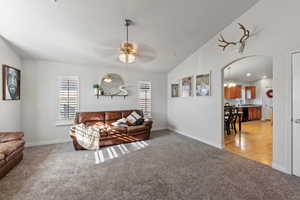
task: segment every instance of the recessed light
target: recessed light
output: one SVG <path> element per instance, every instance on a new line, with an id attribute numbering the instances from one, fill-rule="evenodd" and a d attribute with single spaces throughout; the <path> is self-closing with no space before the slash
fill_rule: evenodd
<path id="1" fill-rule="evenodd" d="M 253 74 L 250 73 L 247 73 L 246 76 L 249 77 Z"/>

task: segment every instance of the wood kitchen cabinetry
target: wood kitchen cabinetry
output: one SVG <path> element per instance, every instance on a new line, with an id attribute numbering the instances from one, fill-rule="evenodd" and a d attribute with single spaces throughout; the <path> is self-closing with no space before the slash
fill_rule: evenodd
<path id="1" fill-rule="evenodd" d="M 238 85 L 234 87 L 227 87 L 229 86 L 224 87 L 224 98 L 227 99 L 237 99 L 241 98 L 242 94 L 241 96 L 242 86 L 240 85 Z"/>
<path id="2" fill-rule="evenodd" d="M 245 86 L 245 91 L 246 99 L 255 99 L 256 97 L 256 86 L 247 86 L 246 88 Z"/>
<path id="3" fill-rule="evenodd" d="M 249 107 L 248 110 L 248 120 L 251 121 L 257 120 L 261 120 L 262 116 L 262 108 L 260 107 Z"/>

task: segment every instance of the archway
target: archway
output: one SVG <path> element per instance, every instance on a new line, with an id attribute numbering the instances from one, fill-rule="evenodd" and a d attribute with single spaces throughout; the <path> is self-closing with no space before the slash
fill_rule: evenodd
<path id="1" fill-rule="evenodd" d="M 264 56 L 254 55 L 237 59 L 222 68 L 222 79 L 221 83 L 222 91 L 222 119 L 223 117 L 222 124 L 224 128 L 222 130 L 222 141 L 224 149 L 231 152 L 267 165 L 272 166 L 272 154 L 273 144 L 272 140 L 273 106 L 272 98 L 268 95 L 273 88 L 272 82 L 273 76 L 273 64 L 272 57 Z"/>

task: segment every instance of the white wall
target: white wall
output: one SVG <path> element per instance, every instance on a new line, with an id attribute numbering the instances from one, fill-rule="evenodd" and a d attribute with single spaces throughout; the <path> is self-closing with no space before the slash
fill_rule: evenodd
<path id="1" fill-rule="evenodd" d="M 26 134 L 26 140 L 29 145 L 36 145 L 70 141 L 68 134 L 68 126 L 56 127 L 56 77 L 60 76 L 75 75 L 80 77 L 80 111 L 103 111 L 127 109 L 132 109 L 137 108 L 137 99 L 136 95 L 137 87 L 137 82 L 141 80 L 148 80 L 152 82 L 153 99 L 152 104 L 154 125 L 153 129 L 163 129 L 167 128 L 166 115 L 166 74 L 160 73 L 155 73 L 131 71 L 125 66 L 122 68 L 113 68 L 98 66 L 93 66 L 42 61 L 25 60 L 23 63 L 23 68 L 22 117 L 22 128 Z M 124 101 L 123 97 L 115 97 L 112 99 L 109 97 L 101 97 L 98 100 L 94 95 L 93 84 L 98 83 L 100 78 L 109 73 L 117 73 L 123 77 L 125 84 L 129 85 L 129 96 Z"/>
<path id="2" fill-rule="evenodd" d="M 273 79 L 274 95 L 273 102 L 274 108 L 273 167 L 287 173 L 291 173 L 291 60 L 291 52 L 300 49 L 300 27 L 296 25 L 299 21 L 300 15 L 299 9 L 300 5 L 300 1 L 296 0 L 262 0 L 237 19 L 222 32 L 227 40 L 235 40 L 240 37 L 240 33 L 237 23 L 240 22 L 244 24 L 255 33 L 248 42 L 244 54 L 239 54 L 236 48 L 228 48 L 224 53 L 217 45 L 217 36 L 213 38 L 168 74 L 168 87 L 174 81 L 185 76 L 212 71 L 212 96 L 200 98 L 195 97 L 189 98 L 170 98 L 170 93 L 168 99 L 168 119 L 170 128 L 175 129 L 180 132 L 221 148 L 223 147 L 222 123 L 223 117 L 222 115 L 223 105 L 221 104 L 223 96 L 223 89 L 221 80 L 222 76 L 222 69 L 233 61 L 246 56 L 257 55 L 273 56 Z"/>
<path id="3" fill-rule="evenodd" d="M 270 110 L 273 106 L 273 99 L 268 97 L 267 97 L 266 93 L 269 89 L 273 88 L 272 79 L 263 79 L 253 83 L 256 87 L 256 98 L 253 102 L 254 104 L 258 104 L 262 105 L 262 120 L 265 120 L 270 119 L 269 114 Z"/>
<path id="4" fill-rule="evenodd" d="M 16 53 L 10 48 L 6 41 L 4 41 L 0 36 L 0 66 L 1 64 L 0 71 L 0 132 L 3 131 L 20 131 L 21 129 L 20 117 L 21 107 L 21 101 L 3 101 L 3 96 L 2 98 L 3 93 L 2 78 L 2 64 L 5 64 L 16 68 L 21 69 L 21 63 L 20 59 Z M 21 71 L 21 75 L 22 77 L 22 73 Z"/>

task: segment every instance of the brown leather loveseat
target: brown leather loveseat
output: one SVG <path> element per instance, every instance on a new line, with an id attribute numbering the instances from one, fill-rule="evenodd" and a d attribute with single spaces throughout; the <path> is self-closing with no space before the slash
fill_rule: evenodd
<path id="1" fill-rule="evenodd" d="M 125 110 L 121 111 L 115 111 L 93 112 L 80 112 L 76 113 L 75 124 L 83 123 L 89 126 L 92 125 L 105 125 L 110 126 L 112 130 L 109 134 L 101 133 L 100 138 L 100 147 L 132 142 L 141 140 L 145 140 L 149 139 L 152 126 L 152 120 L 146 121 L 141 125 L 125 127 L 121 127 L 119 126 L 115 127 L 111 125 L 113 123 L 122 118 L 128 117 L 133 111 L 137 112 L 141 116 L 143 116 L 143 112 L 139 110 Z M 82 146 L 78 144 L 75 135 L 71 130 L 70 135 L 73 141 L 74 148 L 77 150 L 86 150 Z"/>
<path id="2" fill-rule="evenodd" d="M 19 163 L 23 158 L 23 153 L 25 141 L 22 139 L 24 135 L 24 133 L 20 132 L 1 132 L 0 135 L 0 178 L 4 177 L 7 173 Z"/>

